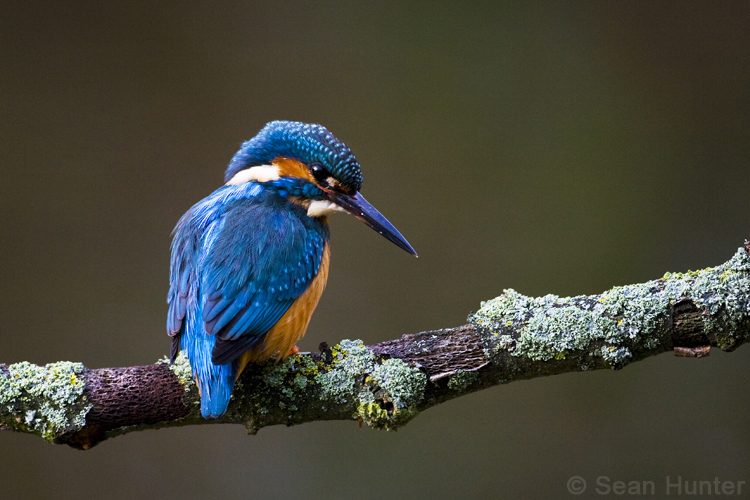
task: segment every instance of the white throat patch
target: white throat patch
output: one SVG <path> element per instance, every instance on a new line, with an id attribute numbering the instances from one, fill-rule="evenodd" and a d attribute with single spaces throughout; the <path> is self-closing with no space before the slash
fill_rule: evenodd
<path id="1" fill-rule="evenodd" d="M 308 208 L 307 215 L 311 217 L 319 217 L 327 215 L 335 212 L 339 212 L 348 213 L 344 209 L 332 202 L 327 200 L 317 200 L 310 202 Z"/>
<path id="2" fill-rule="evenodd" d="M 252 181 L 261 182 L 266 182 L 280 179 L 279 169 L 275 166 L 271 165 L 262 165 L 243 170 L 234 175 L 225 185 L 237 185 Z"/>

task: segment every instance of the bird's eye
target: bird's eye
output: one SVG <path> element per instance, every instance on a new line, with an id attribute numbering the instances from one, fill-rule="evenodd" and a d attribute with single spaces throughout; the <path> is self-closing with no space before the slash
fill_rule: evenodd
<path id="1" fill-rule="evenodd" d="M 318 165 L 314 165 L 311 169 L 311 172 L 313 176 L 318 183 L 323 183 L 329 176 L 330 178 L 330 173 L 323 167 Z"/>

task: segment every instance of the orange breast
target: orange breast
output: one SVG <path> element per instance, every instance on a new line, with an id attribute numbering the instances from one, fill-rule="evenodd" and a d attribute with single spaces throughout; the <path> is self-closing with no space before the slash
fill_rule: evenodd
<path id="1" fill-rule="evenodd" d="M 242 355 L 239 359 L 238 377 L 248 363 L 265 360 L 277 355 L 277 360 L 282 360 L 291 354 L 294 346 L 305 334 L 312 315 L 326 286 L 329 268 L 330 254 L 330 246 L 326 243 L 318 272 L 304 293 L 300 295 L 286 312 L 265 336 L 263 343 Z"/>

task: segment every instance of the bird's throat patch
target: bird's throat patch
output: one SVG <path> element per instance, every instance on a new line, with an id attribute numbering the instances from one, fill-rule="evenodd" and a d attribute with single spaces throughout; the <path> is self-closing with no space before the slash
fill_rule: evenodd
<path id="1" fill-rule="evenodd" d="M 348 213 L 344 209 L 332 202 L 327 200 L 316 200 L 310 202 L 307 206 L 307 215 L 311 217 L 320 217 L 328 215 L 334 212 L 339 212 Z"/>

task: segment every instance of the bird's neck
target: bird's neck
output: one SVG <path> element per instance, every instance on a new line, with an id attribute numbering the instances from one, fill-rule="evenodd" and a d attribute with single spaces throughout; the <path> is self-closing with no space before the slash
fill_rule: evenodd
<path id="1" fill-rule="evenodd" d="M 327 199 L 323 191 L 315 184 L 309 171 L 305 165 L 296 160 L 285 158 L 277 158 L 268 165 L 255 166 L 238 172 L 226 185 L 236 185 L 248 182 L 254 182 L 260 184 L 266 189 L 277 194 L 291 203 L 303 207 L 307 212 L 308 217 L 323 218 L 334 212 L 346 212 L 342 208 Z"/>
<path id="2" fill-rule="evenodd" d="M 282 157 L 278 157 L 267 165 L 259 165 L 244 169 L 236 173 L 226 184 L 229 185 L 236 185 L 248 182 L 254 182 L 263 183 L 284 178 L 295 178 L 307 180 L 312 183 L 314 179 L 309 170 L 304 164 L 297 160 Z"/>

